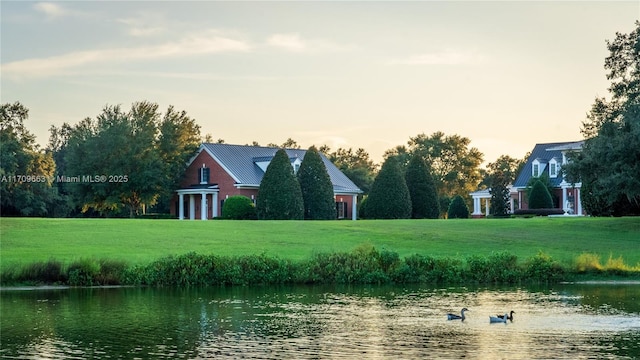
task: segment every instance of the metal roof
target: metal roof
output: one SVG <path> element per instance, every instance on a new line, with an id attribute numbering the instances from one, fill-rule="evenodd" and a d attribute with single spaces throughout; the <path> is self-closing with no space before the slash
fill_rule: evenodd
<path id="1" fill-rule="evenodd" d="M 259 146 L 203 143 L 198 153 L 204 150 L 208 152 L 229 174 L 236 181 L 237 185 L 254 186 L 258 186 L 260 183 L 264 174 L 263 170 L 255 162 L 271 161 L 270 160 L 280 148 L 274 147 L 263 147 Z M 362 191 L 343 173 L 321 153 L 319 153 L 326 167 L 334 189 L 334 193 L 362 193 Z M 307 151 L 302 149 L 284 149 L 290 159 L 303 159 Z"/>
<path id="2" fill-rule="evenodd" d="M 581 149 L 582 141 L 574 141 L 572 142 L 564 142 L 552 143 L 536 144 L 525 164 L 515 181 L 513 186 L 517 188 L 522 188 L 526 187 L 529 180 L 532 176 L 532 162 L 537 159 L 541 164 L 542 169 L 540 169 L 541 172 L 546 171 L 548 175 L 548 167 L 546 166 L 552 158 L 562 159 L 562 151 Z M 560 183 L 564 180 L 560 173 L 559 176 L 550 179 L 551 184 L 555 187 L 560 187 Z"/>

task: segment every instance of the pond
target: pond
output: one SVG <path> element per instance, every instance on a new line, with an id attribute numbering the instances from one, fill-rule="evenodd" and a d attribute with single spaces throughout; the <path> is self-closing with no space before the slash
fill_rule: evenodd
<path id="1" fill-rule="evenodd" d="M 570 284 L 541 288 L 455 288 L 366 286 L 350 287 L 246 287 L 178 289 L 174 288 L 89 288 L 1 290 L 0 357 L 11 359 L 84 359 L 255 358 L 264 359 L 301 358 L 368 359 L 469 358 L 524 359 L 543 358 L 566 359 L 594 358 L 611 359 L 640 358 L 640 284 Z M 489 316 L 514 310 L 514 319 L 505 323 L 489 323 Z M 465 321 L 447 319 L 447 312 L 459 312 L 462 307 L 468 308 Z"/>

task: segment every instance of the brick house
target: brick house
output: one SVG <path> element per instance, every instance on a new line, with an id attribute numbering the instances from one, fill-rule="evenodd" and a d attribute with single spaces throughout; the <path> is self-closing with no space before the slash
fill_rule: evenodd
<path id="1" fill-rule="evenodd" d="M 189 163 L 180 186 L 171 202 L 171 213 L 182 220 L 186 218 L 206 220 L 220 216 L 225 199 L 233 195 L 242 195 L 251 199 L 255 204 L 259 186 L 266 169 L 278 148 L 241 145 L 203 143 Z M 336 205 L 336 219 L 348 218 L 356 220 L 357 197 L 362 191 L 356 185 L 322 154 L 320 154 L 329 174 L 333 186 Z M 307 150 L 300 149 L 285 149 L 295 172 L 297 172 Z"/>
<path id="2" fill-rule="evenodd" d="M 526 188 L 529 181 L 532 177 L 538 177 L 545 173 L 548 176 L 554 189 L 552 196 L 554 199 L 554 207 L 560 209 L 564 210 L 566 214 L 573 215 L 584 215 L 580 197 L 581 183 L 572 184 L 566 180 L 562 171 L 562 166 L 570 161 L 569 156 L 571 152 L 581 151 L 584 141 L 577 141 L 573 142 L 569 142 L 536 144 L 523 168 L 513 184 L 513 188 L 517 191 L 516 198 L 519 209 L 528 209 L 528 205 L 526 195 Z"/>

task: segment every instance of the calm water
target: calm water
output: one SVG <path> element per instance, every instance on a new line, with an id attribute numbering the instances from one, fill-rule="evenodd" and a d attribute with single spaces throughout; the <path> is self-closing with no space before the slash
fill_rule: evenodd
<path id="1" fill-rule="evenodd" d="M 1 291 L 0 357 L 5 358 L 35 359 L 136 358 L 257 358 L 264 359 L 303 358 L 362 359 L 469 358 L 521 359 L 640 358 L 640 285 L 564 285 L 544 289 L 522 288 L 490 288 L 360 287 L 294 287 L 178 289 L 134 288 L 109 288 Z M 510 311 L 516 311 L 513 322 L 505 324 L 489 324 L 489 315 Z M 446 312 L 458 312 L 463 306 L 471 309 L 465 322 L 446 320 Z"/>

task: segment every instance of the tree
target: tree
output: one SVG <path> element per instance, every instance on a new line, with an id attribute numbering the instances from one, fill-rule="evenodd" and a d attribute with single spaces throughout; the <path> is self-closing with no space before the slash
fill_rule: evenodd
<path id="1" fill-rule="evenodd" d="M 279 149 L 269 164 L 263 177 L 258 191 L 256 209 L 258 219 L 265 220 L 298 220 L 304 218 L 304 208 L 302 194 L 300 186 L 293 171 L 288 155 L 283 149 Z"/>
<path id="2" fill-rule="evenodd" d="M 469 193 L 475 190 L 482 179 L 479 165 L 483 162 L 483 155 L 477 148 L 469 147 L 471 140 L 457 135 L 447 136 L 441 132 L 436 132 L 429 136 L 422 134 L 409 138 L 408 147 L 400 146 L 386 152 L 384 157 L 396 156 L 402 164 L 408 164 L 408 160 L 414 156 L 420 156 L 430 165 L 438 194 L 442 197 L 451 197 L 457 194 Z M 441 210 L 447 209 L 441 207 Z"/>
<path id="3" fill-rule="evenodd" d="M 0 108 L 0 211 L 3 215 L 40 216 L 49 215 L 53 204 L 59 199 L 56 188 L 52 187 L 55 165 L 52 155 L 40 150 L 35 142 L 35 136 L 28 131 L 24 123 L 28 118 L 28 109 L 18 101 L 12 104 L 3 104 Z"/>
<path id="4" fill-rule="evenodd" d="M 509 187 L 515 180 L 526 162 L 527 155 L 522 159 L 513 158 L 507 155 L 501 155 L 495 162 L 489 163 L 482 182 L 479 187 L 489 188 L 491 196 L 490 209 L 490 213 L 496 216 L 505 216 L 509 213 L 510 207 L 510 192 Z"/>
<path id="5" fill-rule="evenodd" d="M 307 151 L 300 165 L 297 175 L 302 194 L 304 206 L 304 218 L 315 220 L 330 220 L 336 218 L 336 210 L 332 183 L 324 163 L 316 148 L 312 146 Z"/>
<path id="6" fill-rule="evenodd" d="M 608 70 L 607 79 L 612 81 L 610 86 L 611 100 L 597 97 L 581 129 L 586 140 L 581 151 L 572 155 L 572 162 L 563 168 L 568 178 L 573 182 L 582 182 L 581 197 L 585 210 L 592 215 L 597 216 L 640 214 L 640 138 L 640 21 L 636 21 L 634 30 L 628 34 L 616 33 L 616 39 L 606 42 L 610 55 L 606 58 L 604 68 Z"/>
<path id="7" fill-rule="evenodd" d="M 271 147 L 277 147 L 285 149 L 300 149 L 301 147 L 294 139 L 290 138 L 288 138 L 283 144 L 279 145 L 278 145 L 274 143 L 270 143 L 266 146 Z"/>
<path id="8" fill-rule="evenodd" d="M 83 175 L 91 178 L 101 175 L 106 176 L 106 181 L 84 181 L 58 184 L 60 193 L 68 196 L 77 211 L 87 214 L 97 213 L 106 216 L 121 216 L 125 210 L 130 217 L 138 214 L 143 206 L 157 205 L 154 211 L 168 212 L 170 199 L 183 176 L 187 161 L 195 154 L 200 142 L 200 127 L 183 111 L 177 111 L 170 105 L 163 116 L 158 110 L 158 104 L 147 102 L 138 102 L 133 104 L 129 112 L 125 113 L 119 106 L 106 106 L 96 119 L 86 118 L 73 126 L 66 123 L 59 128 L 51 126 L 48 150 L 53 154 L 57 167 L 57 176 L 70 175 L 74 176 Z"/>
<path id="9" fill-rule="evenodd" d="M 531 209 L 536 209 L 553 208 L 553 201 L 551 195 L 546 186 L 541 180 L 537 180 L 533 183 L 528 200 L 528 207 Z"/>
<path id="10" fill-rule="evenodd" d="M 67 184 L 67 188 L 82 207 L 83 212 L 94 209 L 104 214 L 116 214 L 127 208 L 130 217 L 134 217 L 144 204 L 149 205 L 155 204 L 164 184 L 163 171 L 164 165 L 155 145 L 158 132 L 158 124 L 160 117 L 157 105 L 149 102 L 139 102 L 133 104 L 129 113 L 124 113 L 119 106 L 106 106 L 96 120 L 86 119 L 72 131 L 65 156 L 66 167 L 69 173 L 84 176 L 81 182 Z"/>
<path id="11" fill-rule="evenodd" d="M 458 218 L 465 219 L 469 217 L 469 210 L 467 205 L 463 197 L 457 194 L 452 200 L 449 206 L 447 213 L 449 219 Z"/>
<path id="12" fill-rule="evenodd" d="M 489 181 L 491 198 L 490 205 L 490 213 L 496 216 L 506 216 L 509 212 L 510 208 L 509 204 L 510 200 L 510 191 L 508 187 L 513 181 L 513 173 L 503 171 L 499 167 L 490 173 L 490 183 Z"/>
<path id="13" fill-rule="evenodd" d="M 367 218 L 380 219 L 395 219 L 410 218 L 412 209 L 409 192 L 404 177 L 397 161 L 394 157 L 390 157 L 384 162 L 380 171 L 376 177 L 372 186 L 371 191 L 367 199 L 367 203 L 365 211 Z"/>
<path id="14" fill-rule="evenodd" d="M 377 169 L 376 164 L 371 160 L 369 155 L 363 148 L 359 148 L 355 151 L 351 148 L 347 149 L 339 148 L 334 152 L 330 152 L 329 146 L 324 145 L 320 149 L 335 166 L 339 169 L 359 188 L 366 194 L 370 192 L 375 176 Z"/>
<path id="15" fill-rule="evenodd" d="M 163 172 L 162 177 L 163 183 L 159 193 L 158 205 L 156 207 L 156 211 L 164 213 L 169 213 L 170 201 L 174 193 L 174 190 L 178 188 L 183 175 L 187 167 L 187 162 L 196 152 L 200 144 L 200 126 L 196 124 L 195 120 L 189 117 L 185 111 L 176 111 L 173 106 L 169 106 L 159 125 L 159 136 L 156 142 L 159 155 L 163 165 Z"/>
<path id="16" fill-rule="evenodd" d="M 499 173 L 503 180 L 508 184 L 512 184 L 516 179 L 518 175 L 524 166 L 528 157 L 530 156 L 530 152 L 521 159 L 514 158 L 508 155 L 502 155 L 495 161 L 488 164 L 484 173 L 483 179 L 479 186 L 481 188 L 491 187 L 491 182 L 494 181 L 493 175 Z"/>
<path id="17" fill-rule="evenodd" d="M 438 196 L 433 179 L 427 166 L 422 158 L 418 156 L 414 156 L 409 162 L 405 176 L 406 183 L 408 188 L 412 205 L 412 212 L 411 217 L 415 219 L 422 218 L 427 218 L 434 219 L 439 217 L 440 213 Z"/>

